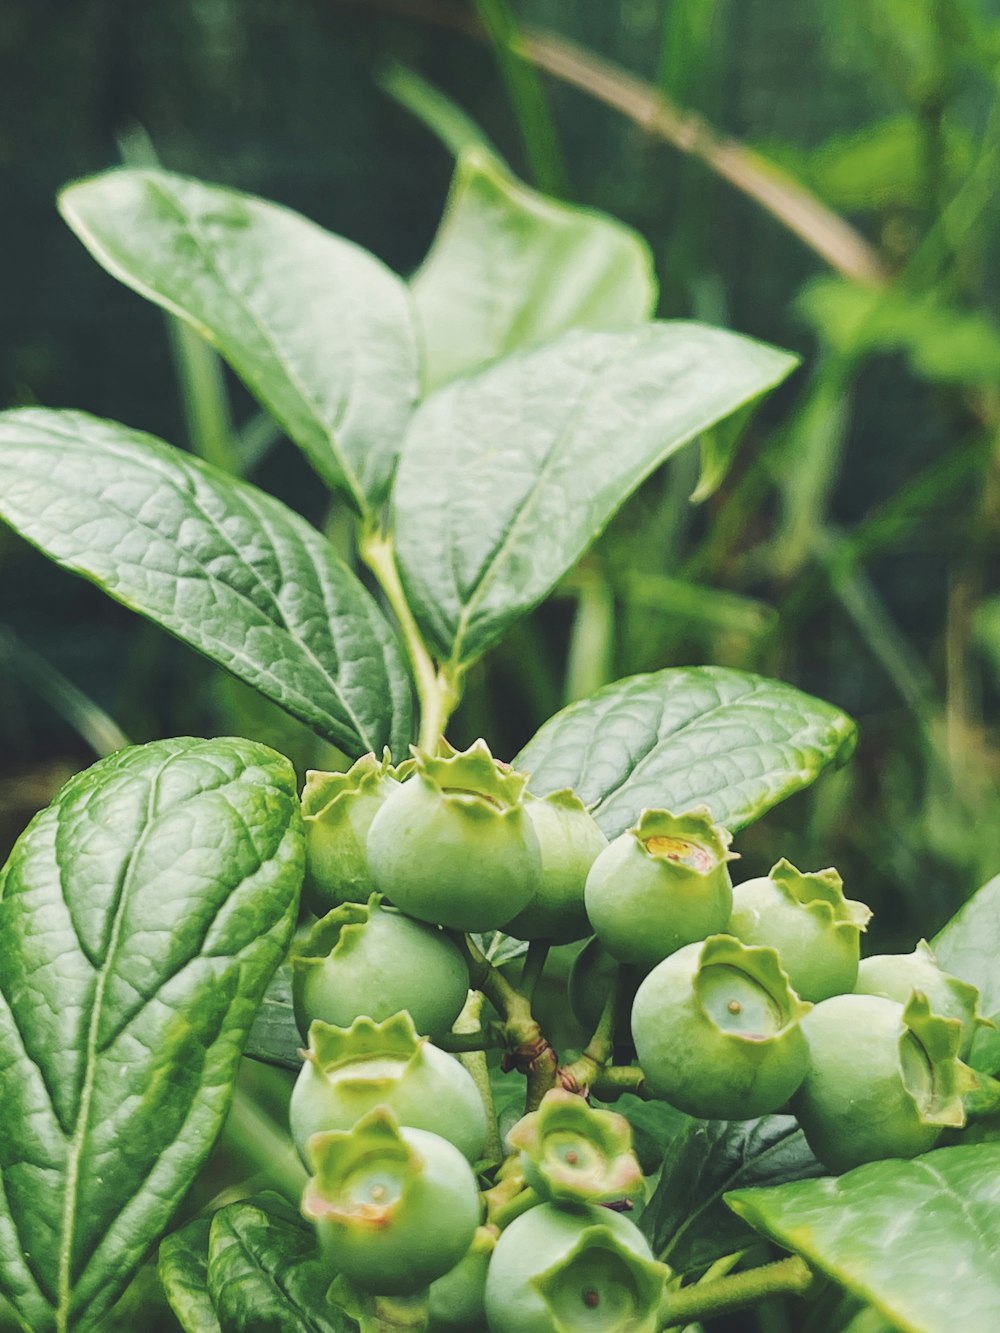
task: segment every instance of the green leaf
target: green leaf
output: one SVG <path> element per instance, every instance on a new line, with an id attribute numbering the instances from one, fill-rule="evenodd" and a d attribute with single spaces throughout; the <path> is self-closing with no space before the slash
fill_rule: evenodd
<path id="1" fill-rule="evenodd" d="M 425 388 L 431 389 L 458 375 L 473 371 L 523 346 L 541 343 L 575 327 L 606 329 L 648 320 L 656 305 L 657 292 L 652 257 L 643 239 L 629 228 L 602 213 L 565 205 L 521 183 L 486 146 L 468 146 L 459 156 L 444 216 L 429 254 L 411 282 L 419 336 L 423 350 Z"/>
<path id="2" fill-rule="evenodd" d="M 685 1130 L 669 1142 L 659 1182 L 642 1215 L 641 1226 L 656 1256 L 681 1273 L 704 1270 L 721 1257 L 746 1247 L 755 1238 L 751 1230 L 722 1203 L 724 1193 L 735 1188 L 764 1185 L 819 1176 L 826 1172 L 808 1147 L 796 1121 L 790 1116 L 769 1115 L 753 1121 L 689 1121 Z"/>
<path id="3" fill-rule="evenodd" d="M 313 1231 L 277 1196 L 268 1195 L 226 1206 L 212 1220 L 208 1274 L 209 1287 L 224 1333 L 330 1333 L 353 1333 L 357 1325 L 325 1299 L 333 1277 L 328 1264 L 320 1260 Z"/>
<path id="4" fill-rule="evenodd" d="M 642 1099 L 626 1092 L 607 1108 L 624 1116 L 631 1126 L 633 1137 L 633 1148 L 645 1174 L 649 1176 L 660 1169 L 669 1144 L 690 1124 L 690 1117 L 664 1101 Z"/>
<path id="5" fill-rule="evenodd" d="M 398 558 L 410 602 L 425 632 L 441 656 L 461 664 L 475 659 L 501 635 L 508 623 L 540 601 L 592 543 L 632 490 L 680 447 L 780 382 L 796 363 L 790 355 L 726 332 L 690 323 L 659 323 L 611 332 L 572 332 L 537 350 L 514 354 L 479 374 L 449 384 L 426 400 L 415 414 L 403 448 L 394 496 Z"/>
<path id="6" fill-rule="evenodd" d="M 0 1287 L 34 1333 L 98 1324 L 164 1228 L 208 1153 L 224 1121 L 243 1044 L 264 988 L 287 948 L 295 922 L 304 861 L 304 842 L 294 772 L 286 759 L 250 741 L 179 739 L 119 751 L 71 780 L 19 839 L 3 872 L 0 906 L 0 1098 L 5 1128 L 0 1140 Z"/>
<path id="7" fill-rule="evenodd" d="M 277 500 L 145 434 L 80 413 L 27 409 L 0 414 L 0 516 L 57 563 L 94 581 L 118 601 L 152 619 L 354 756 L 389 745 L 397 756 L 411 739 L 412 705 L 408 673 L 397 641 L 370 595 L 315 529 Z"/>
<path id="8" fill-rule="evenodd" d="M 292 995 L 292 970 L 290 962 L 286 959 L 270 982 L 254 1020 L 247 1042 L 245 1053 L 251 1058 L 298 1072 L 302 1066 L 301 1048 L 303 1044 L 294 1015 Z"/>
<path id="9" fill-rule="evenodd" d="M 1000 1070 L 1000 874 L 981 887 L 930 942 L 940 965 L 946 971 L 978 987 L 982 1013 L 998 1025 L 995 1029 L 982 1028 L 977 1031 L 969 1061 L 976 1069 L 992 1074 Z"/>
<path id="10" fill-rule="evenodd" d="M 869 288 L 840 278 L 826 277 L 811 281 L 798 300 L 800 309 L 834 349 L 858 357 L 873 352 L 904 352 L 915 373 L 932 382 L 950 384 L 994 384 L 1000 375 L 1000 324 L 986 313 L 947 306 L 934 297 Z"/>
<path id="11" fill-rule="evenodd" d="M 529 788 L 540 796 L 570 786 L 585 803 L 597 806 L 592 813 L 608 837 L 614 837 L 636 822 L 643 808 L 666 808 L 678 813 L 703 803 L 710 807 L 713 818 L 735 832 L 753 822 L 778 802 L 812 782 L 826 766 L 846 762 L 857 738 L 853 721 L 833 706 L 787 685 L 746 672 L 714 667 L 674 668 L 621 680 L 566 708 L 549 720 L 514 760 L 515 767 L 531 773 Z"/>
<path id="12" fill-rule="evenodd" d="M 185 1333 L 222 1333 L 207 1286 L 208 1252 L 211 1217 L 198 1217 L 164 1239 L 159 1248 L 158 1273 L 167 1298 Z"/>
<path id="13" fill-rule="evenodd" d="M 1000 1302 L 1000 1143 L 940 1149 L 909 1161 L 892 1159 L 870 1163 L 839 1177 L 798 1182 L 767 1189 L 742 1190 L 726 1196 L 726 1202 L 754 1228 L 792 1250 L 877 1309 L 905 1333 L 951 1333 L 995 1328 Z"/>
<path id="14" fill-rule="evenodd" d="M 417 349 L 405 283 L 365 250 L 268 201 L 159 170 L 115 170 L 70 185 L 60 195 L 61 214 L 99 263 L 123 283 L 197 329 L 220 353 L 299 446 L 327 485 L 344 493 L 362 516 L 377 508 L 387 494 L 400 439 L 417 394 Z"/>

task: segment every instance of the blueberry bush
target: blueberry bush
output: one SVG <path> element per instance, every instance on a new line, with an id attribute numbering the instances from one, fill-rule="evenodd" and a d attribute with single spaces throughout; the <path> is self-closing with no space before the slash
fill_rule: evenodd
<path id="1" fill-rule="evenodd" d="M 510 761 L 494 757 L 487 737 L 460 751 L 445 739 L 470 667 L 570 572 L 635 488 L 677 451 L 698 442 L 702 501 L 724 480 L 750 412 L 796 365 L 785 352 L 700 323 L 655 321 L 653 269 L 641 239 L 614 221 L 531 192 L 482 147 L 461 154 L 446 212 L 428 259 L 407 283 L 362 249 L 267 201 L 154 169 L 123 169 L 69 185 L 59 203 L 67 223 L 109 273 L 200 333 L 296 444 L 353 525 L 347 555 L 276 497 L 146 434 L 80 413 L 31 407 L 0 415 L 0 515 L 31 544 L 211 659 L 339 749 L 343 770 L 297 776 L 289 760 L 252 738 L 167 739 L 120 750 L 73 778 L 21 836 L 0 879 L 0 1290 L 27 1331 L 99 1329 L 158 1245 L 158 1281 L 186 1333 L 419 1329 L 501 1333 L 654 1333 L 782 1299 L 811 1330 L 994 1328 L 1000 1305 L 1000 1031 L 1000 877 L 981 889 L 935 939 L 904 955 L 858 959 L 870 913 L 832 869 L 800 870 L 780 855 L 769 875 L 733 883 L 740 831 L 852 753 L 855 726 L 839 709 L 770 678 L 714 666 L 672 668 L 620 680 L 556 713 Z M 234 1182 L 205 1209 L 178 1213 L 222 1129 L 243 1055 L 294 1071 L 288 1144 L 301 1159 L 283 1194 Z M 562 1010 L 575 1013 L 586 1039 L 558 1052 L 537 994 L 553 945 L 578 950 Z"/>

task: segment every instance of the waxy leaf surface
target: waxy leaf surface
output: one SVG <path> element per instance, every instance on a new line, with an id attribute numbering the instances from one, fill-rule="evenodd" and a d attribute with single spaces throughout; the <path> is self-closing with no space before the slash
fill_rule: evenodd
<path id="1" fill-rule="evenodd" d="M 996 1029 L 979 1029 L 973 1044 L 970 1063 L 979 1070 L 992 1074 L 1000 1070 L 1000 874 L 977 891 L 942 929 L 931 943 L 940 965 L 946 971 L 978 987 L 980 991 L 980 1006 L 983 1014 L 997 1024 Z"/>
<path id="2" fill-rule="evenodd" d="M 208 1270 L 209 1289 L 224 1333 L 322 1333 L 355 1333 L 356 1324 L 325 1299 L 334 1275 L 318 1254 L 315 1235 L 280 1197 L 263 1196 L 224 1207 L 212 1220 Z"/>
<path id="3" fill-rule="evenodd" d="M 211 1217 L 198 1217 L 164 1239 L 159 1247 L 158 1274 L 166 1296 L 175 1315 L 186 1333 L 222 1333 L 208 1289 L 208 1252 Z"/>
<path id="4" fill-rule="evenodd" d="M 753 822 L 781 800 L 812 782 L 828 764 L 845 762 L 854 747 L 855 724 L 835 707 L 782 683 L 745 672 L 714 667 L 674 668 L 624 679 L 562 710 L 544 725 L 513 762 L 531 774 L 529 786 L 538 796 L 570 786 L 586 804 L 596 804 L 593 815 L 609 839 L 633 825 L 644 808 L 665 808 L 676 813 L 707 803 L 715 820 L 735 831 Z"/>
<path id="5" fill-rule="evenodd" d="M 20 837 L 3 872 L 0 906 L 0 1102 L 4 1106 L 0 1151 L 0 1287 L 34 1333 L 97 1325 L 159 1235 L 202 1164 L 224 1121 L 241 1050 L 259 999 L 288 945 L 296 917 L 305 850 L 294 772 L 286 759 L 250 741 L 179 739 L 119 751 L 73 779 Z"/>
<path id="6" fill-rule="evenodd" d="M 429 389 L 523 347 L 543 342 L 575 327 L 607 328 L 640 323 L 653 313 L 657 292 L 651 253 L 640 236 L 614 219 L 593 211 L 567 206 L 518 182 L 488 149 L 467 149 L 458 160 L 446 210 L 430 253 L 411 281 L 424 365 L 424 386 Z"/>
<path id="7" fill-rule="evenodd" d="M 789 1116 L 771 1115 L 748 1121 L 693 1121 L 668 1144 L 658 1185 L 643 1211 L 640 1225 L 656 1256 L 681 1273 L 707 1269 L 715 1260 L 745 1247 L 755 1239 L 751 1229 L 723 1205 L 723 1195 L 731 1190 L 823 1175 L 825 1171 L 808 1147 L 795 1119 Z"/>
<path id="8" fill-rule="evenodd" d="M 276 499 L 147 435 L 81 413 L 26 409 L 0 415 L 0 516 L 57 563 L 92 580 L 120 602 L 148 617 L 228 670 L 354 756 L 387 746 L 402 755 L 411 736 L 412 704 L 408 672 L 395 637 L 371 596 L 315 529 Z"/>
<path id="9" fill-rule="evenodd" d="M 953 1333 L 996 1328 L 1000 1301 L 1000 1143 L 943 1148 L 908 1161 L 894 1159 L 870 1163 L 839 1177 L 796 1182 L 767 1189 L 740 1190 L 726 1196 L 726 1203 L 757 1230 L 798 1254 L 874 1307 L 905 1333 Z"/>
<path id="10" fill-rule="evenodd" d="M 59 198 L 62 215 L 98 261 L 117 279 L 194 327 L 217 349 L 303 451 L 327 485 L 344 493 L 360 514 L 376 508 L 387 494 L 399 443 L 417 393 L 417 352 L 407 288 L 401 280 L 365 250 L 326 231 L 292 211 L 262 199 L 158 170 L 117 170 L 70 185 Z"/>
<path id="11" fill-rule="evenodd" d="M 427 398 L 414 415 L 403 446 L 394 492 L 397 551 L 404 584 L 417 618 L 439 656 L 461 664 L 475 659 L 501 636 L 507 625 L 542 599 L 596 539 L 621 504 L 652 471 L 685 444 L 777 385 L 796 364 L 789 354 L 729 333 L 692 323 L 653 323 L 615 332 L 573 331 L 542 347 L 512 355 L 477 374 L 451 382 Z"/>

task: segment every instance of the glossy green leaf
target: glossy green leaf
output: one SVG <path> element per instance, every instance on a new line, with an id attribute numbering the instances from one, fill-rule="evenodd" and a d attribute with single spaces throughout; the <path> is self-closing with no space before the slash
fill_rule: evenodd
<path id="1" fill-rule="evenodd" d="M 430 253 L 411 281 L 419 335 L 423 351 L 425 388 L 433 388 L 454 377 L 479 368 L 519 348 L 544 342 L 574 327 L 609 328 L 640 323 L 653 314 L 657 293 L 651 253 L 642 238 L 628 227 L 597 212 L 565 205 L 522 184 L 485 146 L 471 146 L 460 154 L 444 216 Z"/>
<path id="2" fill-rule="evenodd" d="M 208 1251 L 211 1217 L 198 1217 L 164 1239 L 159 1247 L 158 1272 L 166 1296 L 185 1333 L 222 1333 L 208 1289 Z"/>
<path id="3" fill-rule="evenodd" d="M 931 942 L 941 968 L 979 988 L 981 1009 L 998 1027 L 979 1029 L 974 1041 L 970 1061 L 979 1070 L 992 1074 L 1000 1070 L 1000 874 L 978 890 L 934 938 Z"/>
<path id="4" fill-rule="evenodd" d="M 301 1049 L 303 1044 L 294 1015 L 292 995 L 292 968 L 287 958 L 271 980 L 252 1025 L 246 1046 L 246 1054 L 254 1059 L 298 1072 L 302 1065 Z"/>
<path id="5" fill-rule="evenodd" d="M 785 684 L 745 672 L 715 667 L 673 668 L 621 680 L 562 710 L 544 725 L 513 762 L 531 774 L 530 789 L 540 796 L 567 786 L 595 808 L 593 814 L 607 836 L 614 837 L 635 822 L 643 808 L 665 808 L 679 812 L 703 803 L 709 805 L 714 819 L 735 831 L 753 822 L 781 800 L 811 783 L 827 765 L 844 763 L 854 749 L 855 723 L 838 709 Z"/>
<path id="6" fill-rule="evenodd" d="M 404 443 L 394 495 L 397 548 L 404 584 L 420 624 L 441 657 L 460 663 L 474 660 L 520 615 L 541 600 L 593 542 L 628 495 L 665 459 L 710 427 L 760 397 L 788 374 L 796 360 L 774 348 L 695 323 L 654 323 L 611 332 L 574 331 L 538 349 L 515 354 L 476 375 L 453 382 L 430 396 L 416 412 Z M 718 457 L 710 465 L 719 480 Z"/>
<path id="7" fill-rule="evenodd" d="M 681 1274 L 706 1269 L 718 1259 L 749 1245 L 755 1234 L 721 1202 L 727 1190 L 821 1176 L 825 1171 L 808 1147 L 796 1121 L 790 1116 L 771 1115 L 748 1121 L 692 1121 L 668 1145 L 659 1182 L 642 1215 L 641 1227 L 656 1255 Z"/>
<path id="8" fill-rule="evenodd" d="M 633 1148 L 645 1174 L 650 1175 L 659 1170 L 671 1142 L 681 1135 L 692 1119 L 663 1100 L 649 1100 L 627 1093 L 619 1097 L 609 1108 L 624 1116 L 632 1128 Z"/>
<path id="9" fill-rule="evenodd" d="M 263 990 L 287 948 L 296 918 L 305 850 L 294 772 L 286 759 L 250 741 L 180 739 L 120 751 L 73 778 L 19 839 L 4 870 L 0 903 L 0 1092 L 4 1129 L 0 1142 L 0 1287 L 34 1333 L 98 1324 L 159 1235 L 208 1154 L 224 1120 L 242 1047 Z"/>
<path id="10" fill-rule="evenodd" d="M 191 325 L 212 344 L 300 447 L 327 485 L 344 493 L 361 514 L 378 507 L 388 490 L 399 443 L 417 392 L 417 351 L 407 289 L 401 280 L 365 250 L 268 201 L 159 170 L 116 170 L 72 184 L 59 196 L 62 215 L 97 260 L 117 279 Z"/>
<path id="11" fill-rule="evenodd" d="M 894 1159 L 866 1164 L 840 1177 L 797 1182 L 768 1189 L 743 1190 L 727 1195 L 726 1202 L 754 1228 L 792 1250 L 877 1309 L 904 1333 L 970 1333 L 995 1329 L 1000 1304 L 1000 1143 L 940 1149 L 909 1161 Z"/>
<path id="12" fill-rule="evenodd" d="M 208 1273 L 209 1288 L 224 1333 L 355 1333 L 356 1323 L 327 1301 L 326 1296 L 334 1275 L 318 1255 L 314 1234 L 279 1196 L 266 1195 L 224 1207 L 212 1220 Z"/>
<path id="13" fill-rule="evenodd" d="M 96 582 L 115 599 L 148 617 L 228 670 L 353 755 L 389 748 L 403 754 L 411 737 L 412 705 L 408 673 L 397 641 L 372 598 L 314 528 L 274 498 L 144 434 L 81 413 L 26 409 L 0 415 L 0 516 L 57 563 Z"/>

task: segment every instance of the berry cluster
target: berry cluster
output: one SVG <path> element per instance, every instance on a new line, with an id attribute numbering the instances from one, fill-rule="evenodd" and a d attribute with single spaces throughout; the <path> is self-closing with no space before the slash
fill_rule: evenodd
<path id="1" fill-rule="evenodd" d="M 703 1118 L 744 1119 L 791 1108 L 817 1157 L 835 1172 L 881 1157 L 914 1155 L 932 1148 L 946 1126 L 962 1126 L 973 1078 L 963 1061 L 981 1022 L 975 988 L 942 972 L 925 942 L 911 955 L 858 960 L 870 909 L 846 898 L 836 870 L 802 873 L 783 859 L 764 877 L 732 886 L 730 836 L 703 808 L 678 814 L 651 808 L 610 844 L 580 799 L 567 790 L 539 799 L 526 793 L 527 776 L 495 761 L 482 740 L 467 751 L 415 755 L 397 769 L 369 754 L 345 774 L 310 774 L 302 802 L 309 834 L 307 898 L 320 917 L 294 960 L 296 1016 L 309 1048 L 290 1104 L 293 1136 L 312 1175 L 303 1203 L 332 1266 L 362 1305 L 388 1299 L 418 1304 L 424 1328 L 509 1333 L 660 1328 L 669 1276 L 625 1211 L 644 1188 L 626 1120 L 577 1094 L 630 1088 Z M 562 1069 L 530 1016 L 529 1000 L 494 972 L 465 933 L 498 930 L 522 940 L 564 943 L 586 939 L 570 978 L 570 1002 L 596 1035 L 582 1060 Z M 510 1155 L 500 1164 L 485 1150 L 491 1128 L 474 1074 L 441 1048 L 466 1006 L 472 985 L 496 1001 L 509 1061 L 529 1073 L 529 1112 L 506 1136 Z"/>

